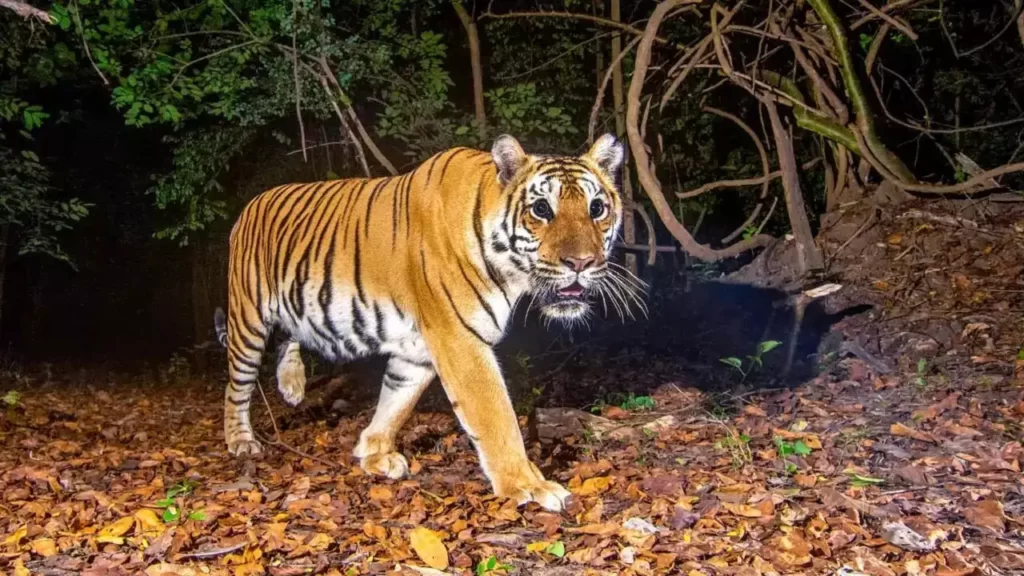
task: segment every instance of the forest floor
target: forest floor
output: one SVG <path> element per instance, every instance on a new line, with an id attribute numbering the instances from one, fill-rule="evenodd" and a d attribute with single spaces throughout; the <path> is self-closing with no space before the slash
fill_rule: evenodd
<path id="1" fill-rule="evenodd" d="M 79 377 L 19 384 L 0 417 L 0 570 L 10 574 L 236 574 L 602 574 L 771 575 L 775 574 L 910 575 L 1020 574 L 1024 569 L 1024 429 L 1024 370 L 1013 371 L 1024 331 L 1024 221 L 1014 216 L 956 212 L 941 204 L 915 207 L 861 230 L 862 217 L 850 215 L 859 233 L 825 239 L 824 246 L 843 270 L 841 300 L 872 304 L 873 312 L 845 319 L 832 328 L 869 351 L 873 361 L 837 353 L 814 377 L 795 386 L 712 393 L 686 367 L 661 360 L 656 374 L 601 372 L 603 381 L 656 379 L 647 394 L 601 405 L 600 415 L 552 407 L 522 418 L 532 460 L 574 494 L 562 515 L 493 497 L 470 444 L 448 410 L 420 410 L 405 427 L 399 442 L 415 474 L 400 481 L 368 476 L 356 466 L 350 451 L 373 406 L 336 402 L 332 413 L 286 408 L 273 390 L 266 390 L 280 433 L 256 404 L 258 427 L 268 439 L 266 454 L 254 460 L 229 458 L 222 441 L 222 386 L 216 379 L 157 384 Z"/>

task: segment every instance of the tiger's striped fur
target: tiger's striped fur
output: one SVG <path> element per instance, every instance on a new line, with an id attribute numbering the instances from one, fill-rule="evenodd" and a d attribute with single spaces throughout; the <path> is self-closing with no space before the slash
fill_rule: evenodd
<path id="1" fill-rule="evenodd" d="M 574 322 L 588 315 L 591 297 L 608 298 L 621 313 L 637 300 L 637 282 L 616 271 L 607 259 L 621 223 L 622 203 L 613 180 L 624 155 L 620 143 L 605 135 L 582 157 L 527 155 L 514 138 L 505 135 L 496 141 L 490 154 L 462 147 L 439 153 L 409 173 L 394 177 L 285 185 L 264 192 L 248 204 L 233 227 L 230 242 L 228 314 L 216 317 L 218 339 L 228 347 L 229 378 L 225 404 L 225 435 L 231 454 L 259 453 L 249 418 L 250 400 L 264 348 L 273 327 L 290 335 L 278 365 L 279 388 L 290 403 L 300 402 L 306 385 L 299 345 L 337 361 L 379 353 L 389 357 L 377 410 L 354 452 L 364 470 L 399 478 L 408 472 L 407 460 L 395 450 L 395 437 L 427 385 L 438 374 L 456 414 L 477 449 L 482 467 L 497 494 L 559 510 L 569 492 L 544 478 L 527 457 L 516 418 L 492 347 L 502 338 L 516 302 L 529 293 L 546 318 Z"/>

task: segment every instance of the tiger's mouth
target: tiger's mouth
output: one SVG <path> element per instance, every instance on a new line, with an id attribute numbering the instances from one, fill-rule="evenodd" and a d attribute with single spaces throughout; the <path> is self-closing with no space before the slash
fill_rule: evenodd
<path id="1" fill-rule="evenodd" d="M 589 314 L 590 306 L 586 298 L 588 289 L 577 281 L 566 286 L 546 291 L 540 310 L 543 316 L 552 319 L 567 321 L 576 320 Z"/>

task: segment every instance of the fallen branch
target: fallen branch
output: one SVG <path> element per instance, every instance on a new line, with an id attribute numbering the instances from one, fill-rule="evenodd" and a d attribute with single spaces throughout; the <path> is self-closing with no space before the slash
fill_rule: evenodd
<path id="1" fill-rule="evenodd" d="M 51 24 L 55 23 L 55 19 L 46 11 L 36 8 L 20 0 L 0 0 L 0 7 L 7 8 L 23 18 L 28 19 L 35 18 L 47 24 Z"/>
<path id="2" fill-rule="evenodd" d="M 1011 173 L 1024 172 L 1024 162 L 1005 165 L 979 174 L 961 183 L 953 185 L 941 185 L 912 183 L 901 180 L 895 175 L 888 171 L 886 167 L 872 154 L 869 149 L 862 157 L 866 159 L 870 165 L 884 177 L 903 190 L 908 191 L 942 195 L 949 194 L 965 193 L 969 195 L 980 193 L 995 187 L 991 182 L 994 178 Z M 863 144 L 863 135 L 856 130 L 852 131 L 858 140 Z"/>
<path id="3" fill-rule="evenodd" d="M 191 553 L 181 554 L 180 559 L 191 559 L 198 560 L 215 558 L 221 556 L 232 553 L 245 548 L 249 545 L 249 541 L 243 541 L 235 545 Z"/>
<path id="4" fill-rule="evenodd" d="M 627 102 L 626 121 L 627 133 L 639 180 L 652 202 L 661 220 L 686 252 L 704 261 L 713 261 L 735 256 L 753 248 L 765 246 L 774 241 L 772 237 L 760 235 L 720 250 L 714 250 L 697 242 L 675 216 L 663 193 L 661 185 L 652 171 L 650 158 L 644 147 L 638 123 L 640 114 L 640 98 L 651 58 L 651 52 L 660 23 L 668 12 L 679 5 L 696 3 L 701 0 L 665 0 L 656 7 L 652 14 L 636 53 L 634 70 L 629 89 Z"/>

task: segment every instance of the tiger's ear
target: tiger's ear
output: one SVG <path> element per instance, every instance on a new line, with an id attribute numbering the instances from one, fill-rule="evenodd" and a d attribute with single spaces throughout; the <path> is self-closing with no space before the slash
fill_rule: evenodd
<path id="1" fill-rule="evenodd" d="M 589 158 L 593 161 L 610 176 L 614 177 L 620 168 L 624 158 L 624 149 L 622 144 L 611 134 L 605 134 L 598 138 L 585 156 Z"/>
<path id="2" fill-rule="evenodd" d="M 497 166 L 499 182 L 503 185 L 508 184 L 514 177 L 517 171 L 525 164 L 527 156 L 521 146 L 515 138 L 509 135 L 501 135 L 495 140 L 491 151 L 493 160 Z"/>

